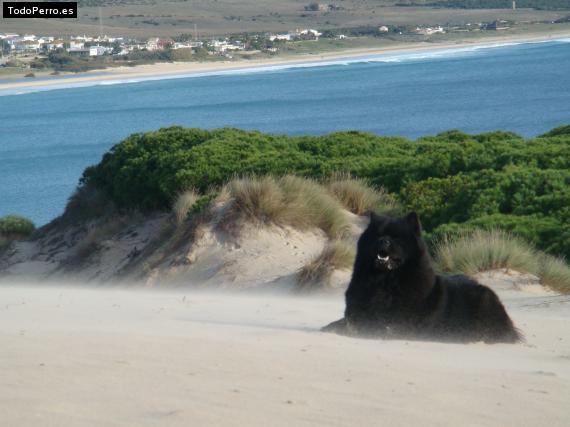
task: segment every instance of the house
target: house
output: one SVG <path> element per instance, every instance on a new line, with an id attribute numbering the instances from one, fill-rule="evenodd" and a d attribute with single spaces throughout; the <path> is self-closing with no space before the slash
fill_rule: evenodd
<path id="1" fill-rule="evenodd" d="M 297 29 L 293 31 L 290 31 L 288 34 L 291 40 L 318 40 L 322 33 L 318 32 L 317 30 L 309 29 Z"/>
<path id="2" fill-rule="evenodd" d="M 445 30 L 440 26 L 436 27 L 433 27 L 435 28 L 429 27 L 425 28 L 417 27 L 415 31 L 417 34 L 424 35 L 430 35 L 440 33 L 445 33 Z"/>
<path id="3" fill-rule="evenodd" d="M 69 44 L 70 47 L 68 48 L 71 50 L 80 50 L 85 48 L 85 43 L 82 41 L 71 40 Z"/>
<path id="4" fill-rule="evenodd" d="M 158 39 L 157 45 L 159 50 L 163 50 L 171 47 L 174 43 L 175 42 L 171 39 Z"/>
<path id="5" fill-rule="evenodd" d="M 93 46 L 89 47 L 89 56 L 93 57 L 96 56 L 101 56 L 107 53 L 108 52 L 112 51 L 112 48 L 108 48 L 103 46 L 96 45 L 98 46 Z"/>
<path id="6" fill-rule="evenodd" d="M 64 48 L 64 41 L 60 39 L 58 39 L 47 43 L 43 46 L 49 51 L 49 50 L 62 49 Z"/>
<path id="7" fill-rule="evenodd" d="M 378 31 L 382 33 L 386 33 L 389 32 L 389 28 L 386 26 L 380 26 L 378 29 Z"/>
<path id="8" fill-rule="evenodd" d="M 291 41 L 291 34 L 279 34 L 277 35 L 270 35 L 269 38 L 270 41 L 276 41 L 274 40 L 281 41 Z"/>
<path id="9" fill-rule="evenodd" d="M 146 49 L 150 51 L 161 50 L 163 50 L 173 45 L 174 44 L 173 40 L 169 39 L 151 38 L 147 41 L 146 45 Z"/>
<path id="10" fill-rule="evenodd" d="M 158 38 L 151 38 L 149 39 L 148 39 L 145 46 L 147 50 L 152 51 L 158 50 L 158 43 L 160 39 Z"/>
<path id="11" fill-rule="evenodd" d="M 491 23 L 490 23 L 485 26 L 485 29 L 490 30 L 498 31 L 502 30 L 506 30 L 510 28 L 508 21 L 502 20 L 497 20 Z"/>
<path id="12" fill-rule="evenodd" d="M 88 48 L 83 48 L 81 49 L 68 49 L 68 52 L 70 56 L 79 57 L 89 57 L 90 55 L 90 49 Z"/>

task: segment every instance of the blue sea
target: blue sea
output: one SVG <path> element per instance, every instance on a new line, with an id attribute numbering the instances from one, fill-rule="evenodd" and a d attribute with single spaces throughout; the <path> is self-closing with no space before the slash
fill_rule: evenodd
<path id="1" fill-rule="evenodd" d="M 0 90 L 0 216 L 12 213 L 25 215 L 41 226 L 61 214 L 67 199 L 76 186 L 84 168 L 98 162 L 106 151 L 129 134 L 174 125 L 211 128 L 228 126 L 284 134 L 322 134 L 339 130 L 356 129 L 383 135 L 398 135 L 414 138 L 453 129 L 474 133 L 505 129 L 529 137 L 538 135 L 557 126 L 570 123 L 570 39 L 537 43 L 498 45 L 493 47 L 452 49 L 429 52 L 379 55 L 326 63 L 268 68 L 156 80 L 76 87 L 16 94 Z"/>

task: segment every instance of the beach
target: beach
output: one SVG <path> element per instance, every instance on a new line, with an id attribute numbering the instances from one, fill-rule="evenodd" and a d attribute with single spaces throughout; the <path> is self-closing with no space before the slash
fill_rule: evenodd
<path id="1" fill-rule="evenodd" d="M 3 92 L 10 94 L 29 91 L 108 84 L 126 83 L 142 81 L 178 78 L 226 73 L 249 72 L 256 70 L 267 70 L 299 66 L 313 66 L 346 61 L 353 62 L 369 60 L 373 57 L 385 55 L 403 55 L 417 53 L 444 51 L 451 49 L 490 48 L 510 44 L 546 42 L 570 37 L 570 31 L 536 35 L 506 35 L 451 42 L 432 43 L 428 42 L 414 43 L 399 43 L 381 48 L 374 48 L 343 50 L 313 54 L 285 56 L 267 59 L 256 59 L 237 61 L 160 63 L 130 67 L 121 67 L 98 70 L 77 74 L 66 74 L 58 77 L 48 76 L 24 79 L 7 79 L 0 81 L 0 96 Z"/>
<path id="2" fill-rule="evenodd" d="M 166 291 L 152 290 L 19 285 L 0 287 L 0 326 L 2 379 L 0 383 L 0 418 L 5 426 L 177 426 L 200 425 L 235 426 L 251 425 L 276 426 L 414 425 L 511 426 L 566 426 L 569 418 L 567 397 L 570 393 L 570 314 L 568 297 L 526 292 L 500 292 L 512 317 L 528 338 L 526 344 L 465 345 L 430 342 L 367 340 L 321 333 L 318 328 L 342 315 L 343 303 L 342 294 L 298 297 L 264 294 L 197 293 L 185 290 Z"/>

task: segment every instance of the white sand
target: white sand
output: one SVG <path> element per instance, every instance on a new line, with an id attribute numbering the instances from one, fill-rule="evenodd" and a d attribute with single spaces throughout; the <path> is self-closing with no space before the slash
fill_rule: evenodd
<path id="1" fill-rule="evenodd" d="M 421 342 L 363 340 L 320 333 L 317 328 L 339 317 L 343 307 L 342 296 L 300 297 L 190 293 L 181 291 L 159 291 L 1 286 L 0 297 L 0 425 L 9 427 L 158 426 L 340 426 L 541 426 L 570 426 L 570 297 L 521 293 L 505 301 L 516 323 L 525 333 L 529 343 L 518 345 L 462 345 Z"/>

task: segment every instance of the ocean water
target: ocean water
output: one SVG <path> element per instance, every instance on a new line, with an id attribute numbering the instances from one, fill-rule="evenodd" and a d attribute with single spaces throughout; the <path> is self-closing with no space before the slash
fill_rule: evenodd
<path id="1" fill-rule="evenodd" d="M 290 67 L 281 67 L 137 82 L 126 82 L 15 94 L 0 91 L 0 152 L 0 216 L 15 212 L 29 217 L 41 226 L 61 213 L 67 199 L 76 186 L 84 168 L 97 162 L 110 147 L 131 133 L 173 125 L 212 128 L 227 126 L 289 134 L 320 134 L 353 128 L 383 135 L 400 135 L 413 138 L 457 128 L 472 133 L 504 129 L 526 136 L 535 136 L 562 124 L 570 123 L 570 39 L 539 43 L 499 45 L 482 49 L 472 48 L 394 55 L 372 56 L 349 60 Z"/>

